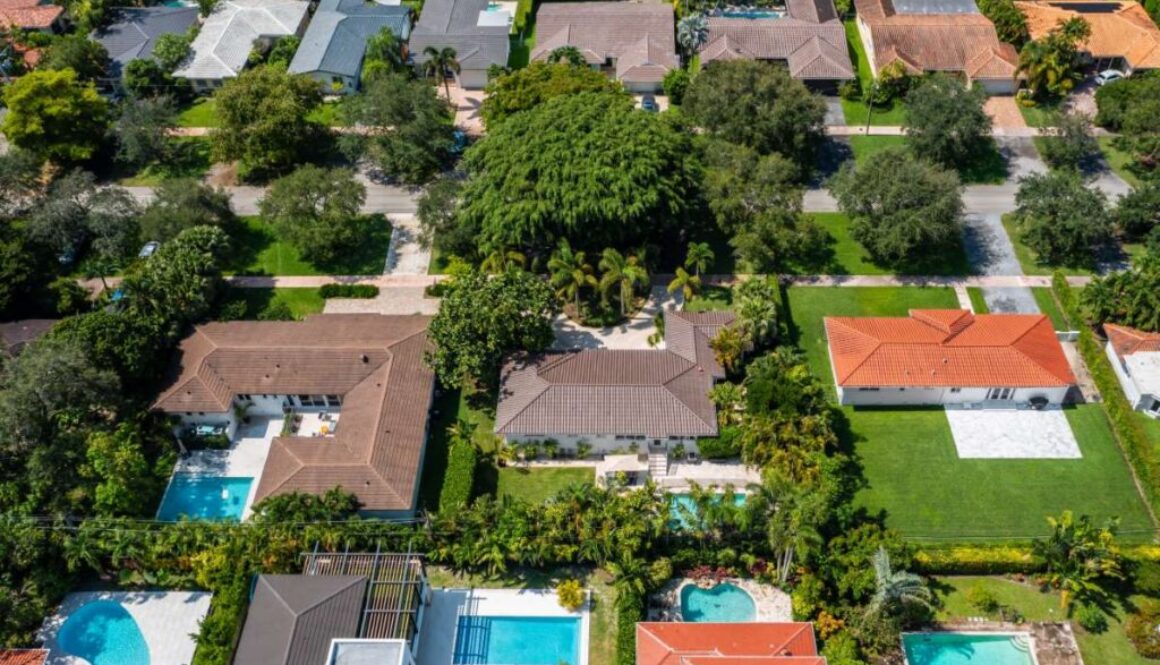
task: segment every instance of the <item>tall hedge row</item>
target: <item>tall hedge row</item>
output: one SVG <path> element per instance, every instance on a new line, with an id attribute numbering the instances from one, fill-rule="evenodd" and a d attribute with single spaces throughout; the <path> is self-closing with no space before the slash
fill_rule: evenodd
<path id="1" fill-rule="evenodd" d="M 458 441 L 451 445 L 448 457 L 448 463 L 440 496 L 440 511 L 447 511 L 465 506 L 471 499 L 473 494 L 474 478 L 478 462 L 478 449 L 471 441 Z"/>
<path id="2" fill-rule="evenodd" d="M 637 622 L 645 621 L 645 604 L 643 596 L 630 589 L 621 588 L 617 602 L 616 665 L 636 665 L 635 639 Z"/>

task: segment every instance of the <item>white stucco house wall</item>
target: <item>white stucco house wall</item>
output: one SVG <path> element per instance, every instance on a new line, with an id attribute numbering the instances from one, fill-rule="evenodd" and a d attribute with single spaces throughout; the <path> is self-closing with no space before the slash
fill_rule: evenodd
<path id="1" fill-rule="evenodd" d="M 1128 400 L 1134 408 L 1153 418 L 1160 418 L 1160 333 L 1148 333 L 1131 328 L 1106 323 L 1104 327 L 1108 339 L 1105 350 Z"/>
<path id="2" fill-rule="evenodd" d="M 965 310 L 911 310 L 909 317 L 826 317 L 824 322 L 831 365 L 841 405 L 926 405 L 957 404 L 1002 407 L 1027 403 L 1038 398 L 1053 404 L 1061 404 L 1076 381 L 1049 319 L 1041 314 L 995 314 L 977 315 Z"/>

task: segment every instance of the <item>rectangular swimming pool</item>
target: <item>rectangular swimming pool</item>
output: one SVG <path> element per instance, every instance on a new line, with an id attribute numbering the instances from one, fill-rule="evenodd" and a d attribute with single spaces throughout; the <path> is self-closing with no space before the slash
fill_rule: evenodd
<path id="1" fill-rule="evenodd" d="M 579 665 L 581 620 L 577 617 L 461 616 L 459 620 L 453 660 L 454 665 L 558 665 L 562 663 L 569 665 Z"/>
<path id="2" fill-rule="evenodd" d="M 160 505 L 157 520 L 175 521 L 182 517 L 203 520 L 241 520 L 254 477 L 232 477 L 179 473 L 174 475 Z"/>
<path id="3" fill-rule="evenodd" d="M 903 643 L 908 665 L 1037 665 L 1032 655 L 1030 637 L 1025 633 L 972 633 L 936 632 L 932 633 L 909 633 L 902 636 Z"/>

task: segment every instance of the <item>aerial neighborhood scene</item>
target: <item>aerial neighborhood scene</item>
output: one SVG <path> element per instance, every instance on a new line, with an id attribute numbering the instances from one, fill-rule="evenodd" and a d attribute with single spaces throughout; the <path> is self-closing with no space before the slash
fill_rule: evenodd
<path id="1" fill-rule="evenodd" d="M 1160 665 L 1160 0 L 0 0 L 0 665 Z"/>

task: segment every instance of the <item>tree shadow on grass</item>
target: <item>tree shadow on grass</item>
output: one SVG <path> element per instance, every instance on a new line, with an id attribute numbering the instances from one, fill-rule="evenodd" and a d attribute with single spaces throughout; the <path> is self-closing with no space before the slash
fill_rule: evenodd
<path id="1" fill-rule="evenodd" d="M 258 262 L 259 255 L 277 240 L 271 229 L 265 225 L 248 223 L 243 219 L 231 229 L 230 238 L 230 260 L 225 270 L 241 275 L 264 275 L 269 273 L 263 270 L 256 270 L 249 268 Z"/>
<path id="2" fill-rule="evenodd" d="M 964 184 L 1003 184 L 1008 179 L 1009 171 L 1007 159 L 993 139 L 988 139 L 985 149 L 980 150 L 968 163 L 961 166 L 958 170 L 961 179 Z"/>
<path id="3" fill-rule="evenodd" d="M 316 267 L 324 274 L 343 275 L 379 275 L 384 273 L 389 253 L 392 233 L 392 225 L 385 215 L 381 214 L 361 215 L 357 221 L 358 229 L 355 234 L 361 239 L 355 247 L 333 261 L 315 263 Z"/>

